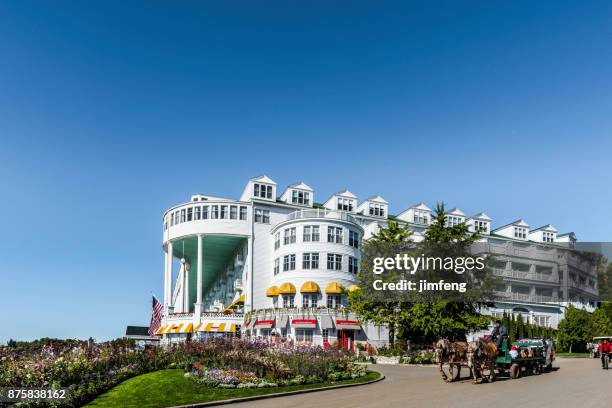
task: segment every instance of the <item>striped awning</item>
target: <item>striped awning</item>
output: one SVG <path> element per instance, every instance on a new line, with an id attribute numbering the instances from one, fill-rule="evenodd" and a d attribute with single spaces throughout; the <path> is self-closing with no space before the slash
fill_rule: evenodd
<path id="1" fill-rule="evenodd" d="M 307 281 L 302 284 L 300 291 L 302 293 L 319 293 L 320 291 L 318 284 L 312 281 Z"/>
<path id="2" fill-rule="evenodd" d="M 198 330 L 199 332 L 208 333 L 219 333 L 230 332 L 234 333 L 236 330 L 236 323 L 222 322 L 216 321 L 212 322 L 208 321 L 210 322 L 200 323 Z"/>
<path id="3" fill-rule="evenodd" d="M 361 330 L 361 327 L 358 321 L 354 320 L 344 320 L 336 319 L 336 328 L 339 330 Z"/>
<path id="4" fill-rule="evenodd" d="M 320 325 L 322 330 L 327 329 L 333 329 L 334 327 L 333 320 L 331 316 L 327 315 L 321 315 L 320 319 Z"/>
<path id="5" fill-rule="evenodd" d="M 296 293 L 296 289 L 294 285 L 292 283 L 288 282 L 287 282 L 280 285 L 279 290 L 279 294 L 294 294 Z"/>
<path id="6" fill-rule="evenodd" d="M 330 294 L 342 294 L 343 288 L 338 282 L 331 282 L 326 286 L 325 291 L 325 293 Z"/>
<path id="7" fill-rule="evenodd" d="M 186 325 L 180 330 L 180 333 L 193 333 L 193 323 L 190 323 Z"/>
<path id="8" fill-rule="evenodd" d="M 224 309 L 224 312 L 228 312 L 238 307 L 239 306 L 244 305 L 245 301 L 245 294 L 241 295 L 228 306 Z"/>
<path id="9" fill-rule="evenodd" d="M 155 335 L 160 335 L 164 333 L 168 326 L 169 325 L 164 325 L 160 327 L 155 333 Z"/>
<path id="10" fill-rule="evenodd" d="M 291 322 L 291 326 L 294 328 L 301 328 L 312 329 L 316 328 L 317 324 L 317 320 L 315 319 L 292 319 Z"/>
<path id="11" fill-rule="evenodd" d="M 166 334 L 175 333 L 181 333 L 181 329 L 186 325 L 184 323 L 181 323 L 177 324 L 172 324 L 167 328 L 165 332 Z"/>
<path id="12" fill-rule="evenodd" d="M 273 327 L 275 322 L 275 320 L 265 320 L 261 319 L 263 320 L 258 320 L 255 322 L 254 329 L 269 329 Z"/>

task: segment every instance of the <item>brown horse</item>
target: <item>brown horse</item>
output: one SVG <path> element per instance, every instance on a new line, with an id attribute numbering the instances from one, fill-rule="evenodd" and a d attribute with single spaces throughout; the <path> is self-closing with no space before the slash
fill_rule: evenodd
<path id="1" fill-rule="evenodd" d="M 478 377 L 480 377 L 488 382 L 494 381 L 495 375 L 495 361 L 497 357 L 497 348 L 494 342 L 484 342 L 480 340 L 468 343 L 467 357 L 468 365 L 472 371 L 472 381 L 474 384 L 478 383 Z"/>
<path id="2" fill-rule="evenodd" d="M 435 360 L 438 365 L 439 370 L 443 380 L 451 382 L 459 378 L 460 370 L 462 364 L 466 363 L 468 346 L 468 342 L 451 342 L 447 339 L 440 339 L 436 344 L 434 350 Z M 449 369 L 450 379 L 443 370 L 443 364 L 448 364 Z"/>

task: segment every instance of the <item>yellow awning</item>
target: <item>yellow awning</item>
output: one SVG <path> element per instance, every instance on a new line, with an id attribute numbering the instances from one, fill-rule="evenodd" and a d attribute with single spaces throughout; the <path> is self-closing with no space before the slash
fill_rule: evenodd
<path id="1" fill-rule="evenodd" d="M 279 294 L 279 288 L 276 286 L 271 286 L 271 287 L 267 289 L 266 294 L 267 297 L 271 297 L 278 296 Z"/>
<path id="2" fill-rule="evenodd" d="M 294 294 L 296 293 L 296 289 L 294 285 L 291 283 L 287 282 L 280 285 L 279 290 L 279 294 Z"/>
<path id="3" fill-rule="evenodd" d="M 182 324 L 175 324 L 171 330 L 171 332 L 175 333 L 179 333 L 184 324 L 180 323 Z"/>
<path id="4" fill-rule="evenodd" d="M 244 305 L 245 301 L 245 295 L 243 294 L 237 299 L 224 309 L 224 312 L 227 312 L 235 308 L 240 305 Z"/>
<path id="5" fill-rule="evenodd" d="M 320 291 L 318 284 L 312 281 L 307 281 L 302 284 L 300 291 L 302 293 L 319 293 Z"/>
<path id="6" fill-rule="evenodd" d="M 204 332 L 209 332 L 213 325 L 213 323 L 211 322 L 209 323 L 207 323 L 206 326 L 203 326 L 203 323 L 199 329 L 199 331 Z"/>
<path id="7" fill-rule="evenodd" d="M 193 333 L 193 323 L 189 323 L 179 332 L 183 333 Z"/>
<path id="8" fill-rule="evenodd" d="M 348 291 L 351 292 L 353 292 L 361 289 L 356 285 L 351 285 L 348 287 Z"/>
<path id="9" fill-rule="evenodd" d="M 230 326 L 229 332 L 234 333 L 236 332 L 236 324 L 232 323 Z"/>
<path id="10" fill-rule="evenodd" d="M 204 323 L 200 323 L 193 329 L 193 333 L 194 333 L 198 332 L 201 327 L 203 324 Z"/>
<path id="11" fill-rule="evenodd" d="M 218 332 L 224 332 L 225 330 L 226 323 L 221 323 L 218 328 L 217 331 Z"/>
<path id="12" fill-rule="evenodd" d="M 326 286 L 325 291 L 325 293 L 330 294 L 341 294 L 343 290 L 343 288 L 339 283 L 335 282 L 331 282 Z"/>
<path id="13" fill-rule="evenodd" d="M 165 326 L 161 326 L 155 333 L 156 335 L 160 335 L 163 334 L 168 326 L 169 325 L 163 325 Z"/>

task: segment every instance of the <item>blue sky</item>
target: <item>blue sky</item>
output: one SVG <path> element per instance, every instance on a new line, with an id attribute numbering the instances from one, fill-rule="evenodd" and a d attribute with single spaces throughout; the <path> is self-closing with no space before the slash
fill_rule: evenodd
<path id="1" fill-rule="evenodd" d="M 19 2 L 0 2 L 0 171 L 2 230 L 0 237 L 0 341 L 50 336 L 106 339 L 122 335 L 127 324 L 147 324 L 150 311 L 150 291 L 162 295 L 161 216 L 164 210 L 198 192 L 237 198 L 248 178 L 265 172 L 283 186 L 302 179 L 315 188 L 318 201 L 345 187 L 361 197 L 379 193 L 390 202 L 393 214 L 421 200 L 431 204 L 441 200 L 470 214 L 485 210 L 498 226 L 521 217 L 535 227 L 550 222 L 562 231 L 575 231 L 582 241 L 610 241 L 612 93 L 611 69 L 612 5 L 608 2 L 327 2 L 216 2 Z"/>

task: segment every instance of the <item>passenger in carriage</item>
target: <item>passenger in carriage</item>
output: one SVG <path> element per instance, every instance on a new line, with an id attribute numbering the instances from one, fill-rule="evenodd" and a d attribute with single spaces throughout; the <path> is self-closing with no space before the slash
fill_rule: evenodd
<path id="1" fill-rule="evenodd" d="M 508 333 L 506 328 L 502 323 L 500 320 L 496 320 L 495 325 L 491 334 L 491 338 L 496 341 L 496 345 L 499 354 L 499 352 L 501 348 L 503 340 L 508 337 Z"/>

